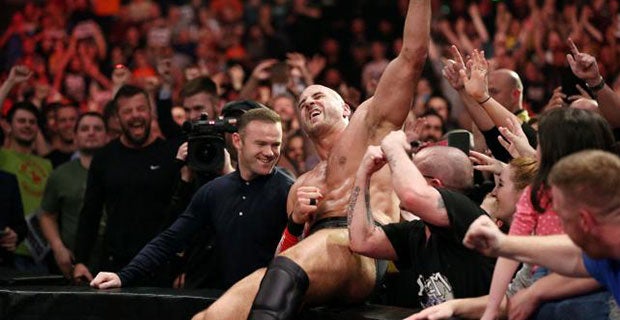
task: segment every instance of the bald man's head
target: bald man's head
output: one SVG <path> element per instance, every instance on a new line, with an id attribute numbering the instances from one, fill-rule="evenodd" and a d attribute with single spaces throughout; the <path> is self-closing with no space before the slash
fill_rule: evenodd
<path id="1" fill-rule="evenodd" d="M 574 100 L 569 106 L 572 108 L 587 110 L 591 111 L 598 112 L 598 103 L 596 100 L 585 98 L 581 98 Z"/>
<path id="2" fill-rule="evenodd" d="M 516 72 L 508 69 L 499 69 L 491 72 L 489 75 L 488 87 L 490 95 L 497 101 L 510 111 L 514 113 L 522 108 L 523 92 L 523 85 L 519 76 Z"/>
<path id="3" fill-rule="evenodd" d="M 433 146 L 422 149 L 414 156 L 413 161 L 416 166 L 425 177 L 431 177 L 440 180 L 444 187 L 462 192 L 472 188 L 473 184 L 473 166 L 467 155 L 457 148 L 445 146 Z"/>

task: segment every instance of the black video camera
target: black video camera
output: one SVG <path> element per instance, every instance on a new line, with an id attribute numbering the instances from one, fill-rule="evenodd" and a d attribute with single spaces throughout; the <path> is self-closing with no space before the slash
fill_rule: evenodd
<path id="1" fill-rule="evenodd" d="M 188 135 L 188 151 L 187 162 L 190 168 L 198 172 L 217 174 L 221 173 L 224 163 L 225 136 L 225 132 L 232 133 L 237 131 L 236 122 L 237 124 L 237 118 L 226 118 L 209 120 L 207 114 L 202 114 L 199 119 L 192 121 L 187 121 L 183 123 L 183 131 Z"/>

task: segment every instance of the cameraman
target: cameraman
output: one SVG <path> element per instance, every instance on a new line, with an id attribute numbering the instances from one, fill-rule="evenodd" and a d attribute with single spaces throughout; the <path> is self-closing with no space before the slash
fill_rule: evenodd
<path id="1" fill-rule="evenodd" d="M 278 241 L 287 221 L 286 208 L 288 192 L 293 183 L 292 179 L 275 166 L 279 158 L 282 139 L 281 119 L 276 113 L 265 107 L 249 111 L 242 115 L 238 124 L 238 132 L 232 134 L 232 142 L 237 152 L 238 170 L 213 180 L 202 187 L 194 197 L 186 210 L 173 225 L 146 245 L 134 259 L 118 273 L 102 272 L 91 282 L 91 286 L 102 289 L 126 286 L 151 273 L 176 253 L 186 248 L 191 237 L 205 225 L 210 226 L 213 230 L 216 246 L 215 253 L 218 263 L 215 282 L 209 287 L 219 289 L 225 289 L 257 269 L 265 266 L 273 257 Z"/>

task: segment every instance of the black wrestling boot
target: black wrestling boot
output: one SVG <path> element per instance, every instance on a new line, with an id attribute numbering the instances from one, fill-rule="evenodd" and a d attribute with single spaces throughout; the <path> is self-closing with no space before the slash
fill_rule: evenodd
<path id="1" fill-rule="evenodd" d="M 248 320 L 285 320 L 292 319 L 300 307 L 303 297 L 309 286 L 309 280 L 307 274 L 299 265 L 289 258 L 282 256 L 277 256 L 270 264 L 261 282 L 260 287 L 249 314 Z"/>

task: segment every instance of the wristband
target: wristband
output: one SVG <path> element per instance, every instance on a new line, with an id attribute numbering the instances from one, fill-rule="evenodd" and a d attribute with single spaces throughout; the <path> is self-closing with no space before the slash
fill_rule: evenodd
<path id="1" fill-rule="evenodd" d="M 481 105 L 485 103 L 492 98 L 490 97 L 492 96 L 488 95 L 487 98 L 486 98 L 481 101 L 477 101 L 479 105 L 480 104 Z"/>
<path id="2" fill-rule="evenodd" d="M 602 76 L 599 76 L 600 82 L 593 86 L 590 86 L 586 81 L 586 86 L 590 89 L 592 93 L 596 94 L 599 91 L 604 88 L 605 84 L 605 82 Z"/>
<path id="3" fill-rule="evenodd" d="M 287 224 L 287 228 L 286 228 L 290 234 L 296 237 L 302 236 L 304 228 L 305 224 L 298 224 L 293 221 L 292 216 L 292 212 L 289 216 Z"/>

